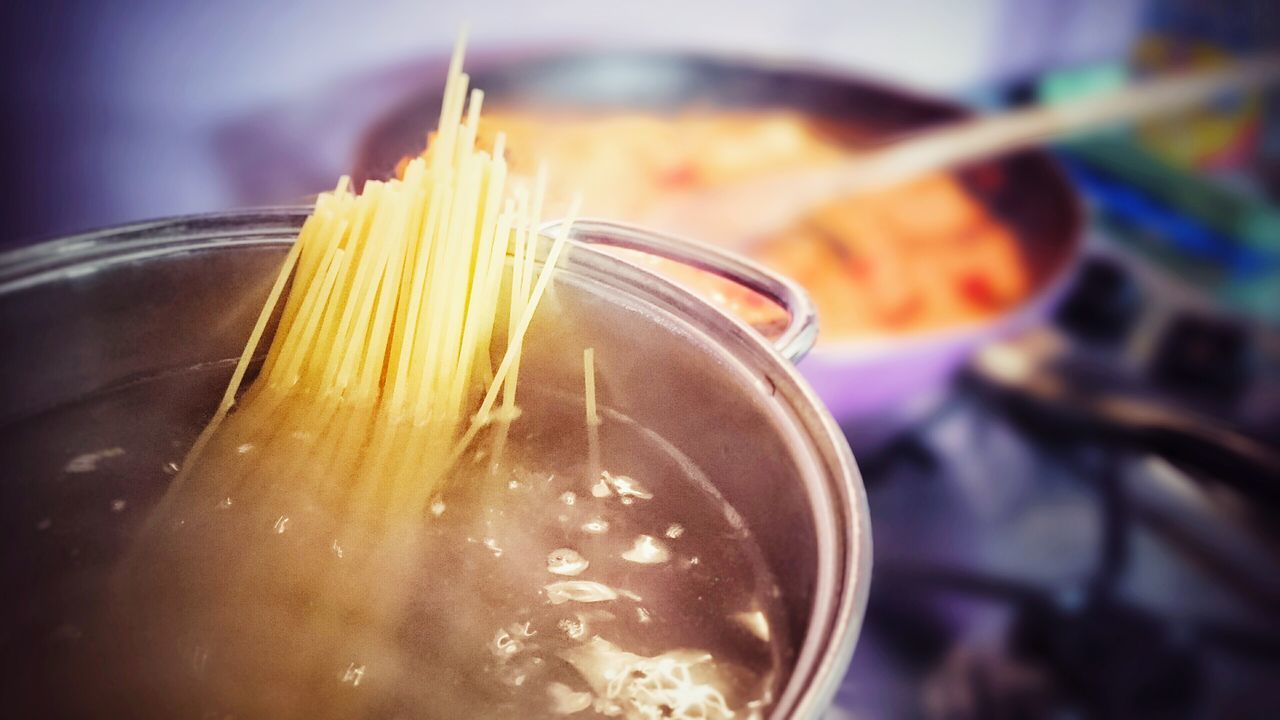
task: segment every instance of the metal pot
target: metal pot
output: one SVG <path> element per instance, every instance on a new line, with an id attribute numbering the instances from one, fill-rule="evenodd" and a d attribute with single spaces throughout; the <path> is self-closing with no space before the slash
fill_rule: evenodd
<path id="1" fill-rule="evenodd" d="M 61 636 L 59 611 L 67 596 L 84 591 L 65 582 L 69 570 L 112 566 L 130 533 L 165 489 L 164 460 L 182 456 L 181 443 L 163 441 L 174 426 L 197 430 L 210 414 L 285 253 L 307 212 L 303 209 L 279 209 L 182 218 L 145 223 L 50 242 L 0 256 L 0 463 L 9 474 L 0 491 L 0 526 L 5 527 L 3 585 L 25 589 L 4 598 L 4 662 L 16 686 L 35 683 L 41 645 Z M 828 413 L 789 362 L 806 352 L 816 335 L 812 306 L 796 286 L 742 259 L 614 225 L 592 222 L 575 227 L 575 245 L 556 274 L 550 305 L 597 349 L 604 403 L 675 443 L 747 522 L 779 583 L 795 661 L 772 717 L 814 717 L 828 704 L 851 656 L 867 599 L 871 552 L 866 496 L 847 443 Z M 617 245 L 689 263 L 737 281 L 785 306 L 792 322 L 774 344 L 680 287 L 591 245 Z M 531 343 L 522 377 L 537 377 L 540 385 L 580 389 L 581 357 L 558 343 Z M 76 477 L 66 459 L 90 449 L 123 447 L 122 470 Z M 112 390 L 175 377 L 182 381 L 152 398 L 76 412 L 88 399 L 113 397 Z"/>
<path id="2" fill-rule="evenodd" d="M 486 106 L 669 112 L 684 109 L 795 109 L 849 127 L 852 145 L 878 143 L 965 115 L 966 111 L 958 105 L 863 79 L 840 70 L 752 58 L 644 51 L 602 50 L 511 53 L 468 58 L 473 84 L 486 92 Z M 1080 251 L 1083 217 L 1075 192 L 1050 157 L 1041 152 L 1022 152 L 957 173 L 973 193 L 1016 234 L 1036 290 L 1020 306 L 981 322 L 942 331 L 894 337 L 859 339 L 825 338 L 799 367 L 859 448 L 876 443 L 920 413 L 916 401 L 927 400 L 978 345 L 1038 322 L 1052 306 Z M 440 88 L 427 84 L 368 131 L 357 154 L 356 179 L 386 177 L 401 157 L 422 151 L 426 130 L 434 125 L 440 102 Z M 444 77 L 444 72 L 423 70 L 416 77 Z"/>

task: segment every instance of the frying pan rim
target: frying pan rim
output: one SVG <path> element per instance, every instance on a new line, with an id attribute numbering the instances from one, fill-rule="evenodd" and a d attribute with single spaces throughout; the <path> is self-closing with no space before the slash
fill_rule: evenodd
<path id="1" fill-rule="evenodd" d="M 897 336 L 882 334 L 848 338 L 820 336 L 808 356 L 821 363 L 843 365 L 868 363 L 962 343 L 1003 327 L 1036 317 L 1061 294 L 1078 267 L 1083 250 L 1085 207 L 1060 164 L 1045 150 L 1027 150 L 987 160 L 1005 167 L 1014 159 L 1037 164 L 1057 202 L 1062 203 L 1067 225 L 1059 231 L 1069 245 L 1062 249 L 1056 263 L 1039 278 L 1036 289 L 1014 305 L 981 319 Z M 974 115 L 973 111 L 954 101 L 816 60 L 741 51 L 705 51 L 641 46 L 610 48 L 594 44 L 570 48 L 524 47 L 506 51 L 476 52 L 468 60 L 473 79 L 481 81 L 531 62 L 560 63 L 616 61 L 667 62 L 678 65 L 707 63 L 751 74 L 788 73 L 801 75 L 815 81 L 836 84 L 884 95 L 952 120 Z M 439 93 L 440 85 L 428 83 L 419 87 L 368 128 L 357 145 L 355 178 L 360 182 L 371 177 L 363 166 L 375 141 L 407 111 Z M 1023 233 L 1018 229 L 1019 248 L 1027 246 Z M 803 113 L 819 115 L 811 109 L 795 107 Z"/>

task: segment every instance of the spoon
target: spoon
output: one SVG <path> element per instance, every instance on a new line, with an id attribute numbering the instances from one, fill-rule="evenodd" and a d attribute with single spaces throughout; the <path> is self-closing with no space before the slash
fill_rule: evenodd
<path id="1" fill-rule="evenodd" d="M 958 120 L 904 137 L 879 148 L 854 153 L 847 159 L 822 166 L 772 174 L 766 177 L 685 193 L 660 203 L 640 224 L 727 247 L 744 248 L 835 200 L 857 193 L 884 188 L 930 173 L 1022 149 L 1077 132 L 1181 110 L 1229 92 L 1264 85 L 1280 78 L 1280 56 L 1266 55 L 1214 70 L 1172 75 L 1111 92 L 1074 101 Z"/>

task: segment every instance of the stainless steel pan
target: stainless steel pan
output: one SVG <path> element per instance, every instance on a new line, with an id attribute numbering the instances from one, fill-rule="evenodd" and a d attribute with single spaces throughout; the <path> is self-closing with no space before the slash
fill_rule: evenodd
<path id="1" fill-rule="evenodd" d="M 85 603 L 85 573 L 108 572 L 171 479 L 164 466 L 181 458 L 211 414 L 288 248 L 306 216 L 306 209 L 280 209 L 161 220 L 77 236 L 0 255 L 0 451 L 0 521 L 5 541 L 0 549 L 0 586 L 21 589 L 0 596 L 0 665 L 6 668 L 11 707 L 35 707 L 30 716 L 48 716 L 37 704 L 66 689 L 46 687 L 46 667 L 78 637 L 73 607 Z M 558 268 L 548 306 L 596 351 L 602 404 L 670 442 L 743 517 L 780 586 L 791 660 L 771 717 L 814 718 L 827 706 L 851 656 L 869 591 L 871 551 L 867 500 L 850 449 L 830 416 L 791 364 L 814 340 L 812 306 L 795 285 L 743 260 L 614 225 L 582 222 L 574 228 L 575 246 Z M 629 248 L 708 269 L 771 298 L 787 311 L 790 326 L 772 343 L 710 304 L 658 276 L 594 248 L 603 245 Z M 524 351 L 522 378 L 532 388 L 578 398 L 581 392 L 581 349 L 535 323 Z"/>

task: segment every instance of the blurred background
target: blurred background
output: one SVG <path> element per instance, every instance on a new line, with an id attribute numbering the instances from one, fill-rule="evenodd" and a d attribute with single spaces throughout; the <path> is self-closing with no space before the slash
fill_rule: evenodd
<path id="1" fill-rule="evenodd" d="M 572 0 L 541 2 L 536 10 L 502 0 L 455 3 L 388 0 L 364 9 L 331 0 L 262 3 L 243 0 L 204 4 L 153 0 L 124 3 L 56 2 L 9 4 L 4 29 L 5 160 L 18 176 L 5 239 L 60 233 L 141 218 L 289 200 L 324 186 L 353 163 L 357 135 L 413 88 L 414 68 L 449 49 L 462 22 L 473 26 L 473 55 L 495 49 L 536 46 L 693 48 L 823 61 L 943 94 L 981 91 L 1081 64 L 1125 62 L 1144 27 L 1145 3 L 1134 0 L 1024 3 L 983 0 L 968 1 L 752 3 L 748 13 L 732 2 L 595 3 Z M 259 147 L 230 141 L 269 116 L 276 133 L 275 156 L 262 159 Z M 436 80 L 424 71 L 419 82 Z"/>
<path id="2" fill-rule="evenodd" d="M 1273 91 L 1238 94 L 1153 122 L 1065 140 L 1004 164 L 996 182 L 979 173 L 956 177 L 1023 246 L 1049 248 L 1015 323 L 993 311 L 959 342 L 935 341 L 930 352 L 884 356 L 893 368 L 927 367 L 913 375 L 853 362 L 843 353 L 857 337 L 832 337 L 802 366 L 848 431 L 870 490 L 877 569 L 865 631 L 831 717 L 1068 717 L 1280 718 L 1280 548 L 1275 521 L 1280 493 L 1280 95 Z M 710 88 L 745 67 L 763 72 L 783 105 L 928 125 L 963 107 L 990 113 L 1034 103 L 1070 102 L 1151 74 L 1209 67 L 1280 48 L 1280 10 L 1271 0 L 977 0 L 602 3 L 583 0 L 353 3 L 330 0 L 53 2 L 6 5 L 0 25 L 3 193 L 0 247 L 153 217 L 302 201 L 346 173 L 375 175 L 425 137 L 448 49 L 464 21 L 472 28 L 468 64 L 514 98 L 541 82 L 620 88 L 630 82 L 617 66 L 566 81 L 560 66 L 502 75 L 528 58 L 570 51 L 648 50 L 679 58 L 690 52 L 729 60 L 695 70 Z M 833 290 L 819 298 L 829 328 L 853 305 Z M 804 93 L 783 67 L 828 78 Z M 865 385 L 905 387 L 874 399 Z"/>

